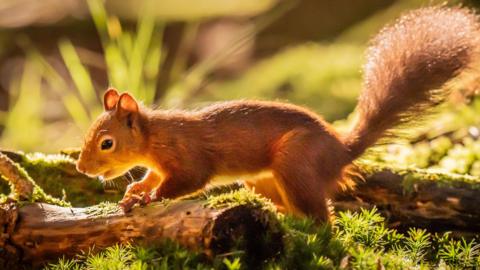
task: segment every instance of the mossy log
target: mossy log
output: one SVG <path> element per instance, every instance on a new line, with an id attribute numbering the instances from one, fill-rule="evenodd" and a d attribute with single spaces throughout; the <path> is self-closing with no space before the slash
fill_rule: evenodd
<path id="1" fill-rule="evenodd" d="M 154 203 L 146 207 L 138 207 L 126 214 L 115 204 L 105 204 L 93 207 L 81 208 L 71 208 L 39 203 L 30 204 L 20 207 L 13 204 L 4 204 L 0 209 L 0 224 L 2 239 L 0 243 L 0 270 L 26 263 L 38 266 L 61 257 L 72 257 L 83 252 L 94 251 L 120 243 L 138 243 L 153 246 L 170 238 L 191 249 L 204 251 L 207 256 L 228 251 L 235 247 L 245 248 L 250 255 L 261 260 L 274 255 L 281 247 L 281 235 L 274 218 L 269 218 L 270 212 L 246 204 L 223 208 L 205 207 L 205 201 L 197 200 L 184 200 L 165 203 Z"/>
<path id="2" fill-rule="evenodd" d="M 28 178 L 15 163 L 15 162 L 10 159 L 6 154 L 0 153 L 0 176 L 5 178 L 9 180 L 10 186 L 12 190 L 12 197 L 23 199 L 29 198 L 29 196 L 33 193 L 34 185 L 31 179 Z"/>
<path id="3" fill-rule="evenodd" d="M 75 162 L 78 155 L 79 151 L 64 151 L 60 154 L 49 155 L 40 153 L 28 153 L 9 151 L 0 151 L 0 153 L 8 157 L 26 171 L 35 182 L 39 186 L 45 191 L 45 193 L 57 198 L 63 198 L 71 203 L 73 206 L 80 207 L 98 204 L 103 201 L 118 201 L 122 198 L 126 185 L 128 184 L 127 177 L 123 177 L 114 183 L 116 185 L 104 185 L 97 179 L 90 178 L 78 172 L 75 167 Z M 6 182 L 0 180 L 0 193 L 8 194 L 10 189 Z M 136 179 L 140 179 L 142 175 L 138 170 L 130 174 Z"/>
<path id="4" fill-rule="evenodd" d="M 445 174 L 429 174 L 420 170 L 414 171 L 402 171 L 382 169 L 366 177 L 365 181 L 359 182 L 355 189 L 340 194 L 334 199 L 335 210 L 356 210 L 375 207 L 386 217 L 390 226 L 401 231 L 413 227 L 425 228 L 433 232 L 440 232 L 451 231 L 456 234 L 466 236 L 472 234 L 478 234 L 480 230 L 480 196 L 479 182 L 466 180 L 476 180 L 465 176 Z"/>
<path id="5" fill-rule="evenodd" d="M 19 259 L 39 263 L 55 257 L 61 254 L 73 255 L 94 245 L 99 248 L 116 243 L 123 243 L 127 241 L 154 243 L 163 239 L 176 239 L 188 246 L 196 243 L 195 247 L 215 251 L 219 242 L 205 239 L 220 239 L 212 228 L 221 226 L 225 232 L 237 232 L 241 235 L 251 235 L 250 230 L 264 229 L 267 223 L 261 223 L 258 217 L 266 214 L 257 209 L 246 206 L 225 207 L 220 209 L 204 207 L 204 198 L 186 202 L 179 201 L 171 205 L 157 204 L 143 208 L 136 208 L 125 216 L 113 203 L 109 209 L 101 206 L 83 208 L 65 208 L 43 204 L 31 204 L 19 209 L 14 207 L 0 214 L 0 223 L 4 237 L 0 239 L 0 246 L 9 247 L 0 250 L 0 257 L 9 258 L 18 251 Z M 398 169 L 382 164 L 369 164 L 368 162 L 359 166 L 366 181 L 359 181 L 355 189 L 340 194 L 333 200 L 336 210 L 356 210 L 377 207 L 386 218 L 390 226 L 402 230 L 412 226 L 426 228 L 431 231 L 451 231 L 461 235 L 480 234 L 480 207 L 480 178 L 471 176 L 438 173 L 426 170 Z M 98 181 L 78 174 L 74 169 L 74 156 L 70 159 L 62 157 L 53 162 L 43 164 L 21 153 L 4 153 L 34 176 L 36 183 L 47 190 L 52 188 L 50 184 L 52 180 L 59 180 L 66 189 L 67 198 L 76 193 L 87 193 L 97 200 L 104 201 L 110 199 L 103 189 L 92 189 L 90 185 L 78 184 L 82 182 L 91 183 Z M 72 240 L 62 242 L 62 247 L 47 249 L 49 241 L 56 241 L 63 238 Z M 196 237 L 185 238 L 185 232 L 195 232 L 200 233 Z M 19 222 L 9 222 L 1 221 L 19 215 Z M 246 241 L 254 247 L 261 246 L 261 242 L 253 241 Z M 170 231 L 176 226 L 180 226 L 182 233 Z M 237 211 L 245 211 L 247 223 Z M 236 241 L 226 240 L 227 245 L 231 245 Z M 187 231 L 184 226 L 195 226 Z M 45 156 L 45 160 L 54 160 L 49 156 Z M 265 242 L 266 247 L 276 246 Z M 75 193 L 68 186 L 73 184 Z M 2 256 L 4 251 L 9 251 L 8 255 Z M 87 230 L 80 234 L 81 227 Z M 194 211 L 187 207 L 197 207 Z M 232 188 L 239 189 L 241 184 Z M 49 233 L 52 233 L 52 238 L 48 238 Z M 18 214 L 7 214 L 13 211 Z M 43 249 L 36 249 L 45 245 Z"/>

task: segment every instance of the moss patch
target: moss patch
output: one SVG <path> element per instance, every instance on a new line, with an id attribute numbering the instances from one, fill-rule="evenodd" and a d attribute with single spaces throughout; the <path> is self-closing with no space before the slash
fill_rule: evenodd
<path id="1" fill-rule="evenodd" d="M 263 197 L 251 191 L 246 188 L 242 188 L 237 190 L 233 190 L 228 192 L 216 195 L 207 195 L 205 205 L 209 207 L 216 208 L 228 208 L 240 205 L 248 205 L 255 208 L 260 208 L 268 211 L 275 212 L 275 207 L 270 200 Z"/>
<path id="2" fill-rule="evenodd" d="M 45 192 L 56 198 L 62 198 L 75 206 L 81 206 L 94 205 L 104 201 L 116 201 L 120 200 L 127 182 L 121 184 L 111 188 L 107 188 L 97 179 L 90 178 L 77 172 L 75 168 L 76 161 L 70 156 L 63 154 L 57 154 L 49 155 L 41 153 L 31 153 L 27 154 L 20 152 L 15 153 L 15 161 L 34 179 L 36 184 L 44 189 Z M 5 194 L 9 193 L 9 189 L 7 185 L 0 183 L 0 191 Z"/>
<path id="3" fill-rule="evenodd" d="M 433 168 L 421 169 L 406 166 L 387 164 L 382 162 L 362 160 L 356 163 L 357 166 L 365 177 L 384 171 L 389 171 L 404 178 L 404 186 L 407 192 L 413 184 L 428 181 L 428 182 L 432 181 L 440 186 L 457 187 L 463 187 L 467 186 L 471 189 L 480 189 L 480 177 L 476 176 L 446 172 L 440 169 Z"/>
<path id="4" fill-rule="evenodd" d="M 108 216 L 106 215 L 117 213 L 122 210 L 118 205 L 117 203 L 107 202 L 103 202 L 96 205 L 88 207 L 85 209 L 85 213 L 90 215 L 99 216 Z"/>

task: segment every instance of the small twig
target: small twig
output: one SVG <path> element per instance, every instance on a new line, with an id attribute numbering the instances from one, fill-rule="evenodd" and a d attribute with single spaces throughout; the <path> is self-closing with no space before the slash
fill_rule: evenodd
<path id="1" fill-rule="evenodd" d="M 14 198 L 19 199 L 27 199 L 31 198 L 34 188 L 34 184 L 26 172 L 21 168 L 7 156 L 0 152 L 0 175 L 8 181 L 11 187 L 11 191 Z"/>

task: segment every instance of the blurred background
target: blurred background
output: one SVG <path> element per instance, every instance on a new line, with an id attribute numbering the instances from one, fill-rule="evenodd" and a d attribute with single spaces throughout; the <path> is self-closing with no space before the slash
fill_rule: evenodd
<path id="1" fill-rule="evenodd" d="M 105 0 L 0 0 L 0 148 L 27 151 L 57 152 L 62 149 L 81 145 L 84 132 L 102 109 L 100 97 L 108 86 L 132 93 L 147 105 L 162 108 L 195 108 L 215 101 L 233 99 L 262 99 L 287 101 L 308 107 L 322 115 L 329 121 L 344 119 L 353 111 L 361 84 L 361 69 L 368 40 L 383 26 L 407 10 L 440 3 L 439 1 L 401 0 L 227 0 L 127 0 L 121 1 Z M 458 87 L 462 92 L 453 97 L 455 114 L 470 122 L 477 121 L 480 104 L 473 97 L 478 84 L 472 84 L 473 80 Z M 458 121 L 451 120 L 453 114 L 446 114 L 443 125 L 455 130 Z M 449 5 L 479 6 L 475 1 L 450 1 Z"/>

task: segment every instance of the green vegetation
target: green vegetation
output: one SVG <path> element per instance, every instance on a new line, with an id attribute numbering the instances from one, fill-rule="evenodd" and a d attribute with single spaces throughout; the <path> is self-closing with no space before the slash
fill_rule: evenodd
<path id="1" fill-rule="evenodd" d="M 63 154 L 54 154 L 48 155 L 41 153 L 32 153 L 26 154 L 22 152 L 10 153 L 10 155 L 18 164 L 22 171 L 25 171 L 28 175 L 49 197 L 61 199 L 69 202 L 74 206 L 83 206 L 94 205 L 106 201 L 117 201 L 121 199 L 122 193 L 125 187 L 128 182 L 125 178 L 121 178 L 122 182 L 118 181 L 114 184 L 106 186 L 97 179 L 93 179 L 78 173 L 75 168 L 75 159 Z M 10 189 L 5 181 L 0 182 L 0 193 L 8 194 Z"/>
<path id="2" fill-rule="evenodd" d="M 98 204 L 93 206 L 91 206 L 86 208 L 85 213 L 90 215 L 103 216 L 121 211 L 121 210 L 120 206 L 116 203 L 110 202 L 102 202 Z"/>
<path id="3" fill-rule="evenodd" d="M 369 156 L 372 160 L 387 164 L 396 164 L 397 166 L 422 169 L 428 169 L 435 172 L 462 174 L 467 178 L 471 176 L 477 177 L 480 176 L 480 122 L 478 115 L 480 112 L 480 99 L 476 98 L 468 104 L 455 104 L 456 108 L 449 107 L 434 121 L 428 126 L 435 127 L 422 132 L 421 131 L 415 136 L 418 138 L 410 142 L 406 142 L 384 146 L 377 149 L 373 154 Z"/>
<path id="4" fill-rule="evenodd" d="M 383 266 L 387 269 L 462 269 L 480 267 L 479 245 L 475 240 L 454 240 L 447 234 L 431 234 L 423 230 L 413 228 L 403 234 L 387 228 L 382 217 L 374 209 L 370 211 L 365 210 L 360 213 L 341 212 L 332 226 L 315 226 L 311 220 L 294 218 L 289 216 L 278 216 L 284 231 L 284 251 L 273 259 L 261 263 L 263 269 L 336 269 L 340 268 L 355 269 L 378 269 Z M 242 256 L 242 250 L 236 250 L 210 258 L 199 252 L 193 252 L 185 249 L 172 242 L 167 242 L 162 245 L 155 247 L 114 246 L 97 254 L 83 254 L 72 260 L 63 259 L 49 265 L 46 269 L 234 269 L 250 269 L 248 264 Z"/>
<path id="5" fill-rule="evenodd" d="M 156 104 L 165 108 L 178 107 L 194 107 L 219 100 L 249 98 L 253 99 L 284 100 L 309 107 L 330 121 L 344 118 L 353 111 L 361 84 L 361 67 L 367 39 L 386 22 L 406 9 L 419 6 L 421 2 L 414 0 L 400 1 L 322 42 L 313 41 L 298 43 L 255 61 L 246 72 L 234 78 L 225 78 L 213 72 L 216 66 L 235 52 L 278 17 L 269 13 L 251 19 L 250 26 L 222 52 L 200 62 L 190 63 L 192 55 L 183 55 L 183 49 L 193 44 L 203 25 L 199 19 L 212 14 L 201 14 L 201 10 L 214 10 L 196 7 L 180 11 L 183 17 L 189 16 L 179 37 L 178 52 L 166 47 L 166 29 L 172 22 L 168 16 L 160 16 L 160 20 L 147 12 L 136 21 L 121 20 L 118 15 L 109 14 L 100 0 L 88 0 L 87 4 L 103 51 L 91 58 L 85 56 L 86 49 L 72 39 L 63 38 L 58 41 L 58 58 L 64 66 L 64 71 L 25 36 L 17 40 L 26 55 L 20 76 L 14 77 L 7 86 L 11 100 L 9 113 L 0 113 L 0 124 L 5 127 L 0 141 L 2 148 L 50 152 L 79 144 L 84 131 L 101 111 L 100 97 L 105 87 L 95 76 L 96 69 L 103 64 L 109 85 L 128 91 L 148 105 Z M 272 212 L 269 218 L 278 219 L 283 235 L 283 250 L 276 258 L 258 263 L 264 269 L 480 269 L 480 245 L 478 239 L 455 239 L 448 234 L 433 234 L 424 230 L 411 228 L 406 233 L 390 229 L 386 220 L 375 209 L 358 212 L 339 212 L 332 226 L 315 226 L 311 219 L 301 219 L 277 213 L 272 203 L 239 186 L 216 187 L 187 198 L 205 200 L 205 207 L 221 207 L 247 204 Z M 379 146 L 357 164 L 362 172 L 368 174 L 389 170 L 403 177 L 404 191 L 409 192 L 418 181 L 434 181 L 443 185 L 480 189 L 480 98 L 472 98 L 467 94 L 467 99 L 442 106 L 440 115 L 422 129 L 409 130 L 412 140 L 400 144 Z M 79 175 L 74 169 L 75 158 L 67 155 L 20 154 L 17 161 L 22 173 L 27 173 L 36 184 L 31 201 L 41 201 L 59 205 L 88 206 L 87 213 L 105 215 L 119 211 L 117 204 L 127 180 L 109 189 L 97 180 Z M 62 259 L 45 267 L 51 269 L 249 269 L 254 267 L 241 248 L 211 258 L 200 251 L 188 250 L 171 241 L 155 247 L 131 246 L 113 246 L 99 253 L 88 252 L 71 259 Z M 273 0 L 258 1 L 253 13 L 274 6 Z M 1 188 L 0 202 L 6 201 L 9 188 L 5 183 Z M 59 100 L 57 110 L 49 110 L 52 100 Z M 165 5 L 175 10 L 175 1 L 167 1 Z M 337 124 L 341 130 L 349 124 L 349 120 Z M 171 63 L 167 63 L 167 57 L 172 57 Z M 231 13 L 243 13 L 240 9 Z M 164 12 L 168 8 L 155 11 Z"/>
<path id="6" fill-rule="evenodd" d="M 480 177 L 466 174 L 451 173 L 441 169 L 425 168 L 416 168 L 412 166 L 407 166 L 403 164 L 389 164 L 382 162 L 366 160 L 360 161 L 355 163 L 364 176 L 369 176 L 382 171 L 389 171 L 395 174 L 403 177 L 403 184 L 406 192 L 415 182 L 424 182 L 433 181 L 442 186 L 442 185 L 455 187 L 459 187 L 467 185 L 471 189 L 480 189 Z"/>
<path id="7" fill-rule="evenodd" d="M 185 199 L 204 199 L 207 207 L 228 207 L 247 204 L 272 212 L 271 218 L 278 219 L 283 236 L 283 249 L 281 253 L 269 260 L 261 262 L 263 269 L 335 269 L 339 268 L 356 269 L 378 269 L 379 265 L 389 269 L 429 269 L 433 268 L 444 269 L 458 269 L 480 267 L 479 246 L 476 239 L 454 239 L 448 234 L 432 234 L 424 230 L 410 228 L 405 234 L 388 228 L 383 217 L 379 215 L 375 209 L 364 210 L 359 213 L 348 212 L 339 212 L 332 226 L 316 226 L 311 219 L 301 219 L 276 213 L 270 201 L 255 194 L 239 185 L 216 187 L 192 196 Z M 207 256 L 200 250 L 194 252 L 186 249 L 173 242 L 168 242 L 155 247 L 133 246 L 113 246 L 99 253 L 78 254 L 74 259 L 62 259 L 45 267 L 49 269 L 250 269 L 252 262 L 246 259 L 244 250 L 235 248 L 212 258 Z M 447 173 L 435 173 L 426 169 L 398 168 L 386 167 L 383 163 L 363 161 L 360 165 L 363 172 L 369 174 L 388 169 L 413 181 L 441 181 L 447 184 L 466 183 L 472 184 L 477 177 Z M 46 167 L 52 170 L 48 173 L 54 175 L 72 164 L 72 158 L 65 156 L 47 156 L 39 154 L 28 154 L 19 160 L 35 171 L 35 166 Z M 106 202 L 87 208 L 87 213 L 96 214 L 109 214 L 120 211 L 116 203 Z M 44 194 L 40 187 L 36 187 L 38 191 Z"/>
<path id="8" fill-rule="evenodd" d="M 48 203 L 56 205 L 65 206 L 70 206 L 70 203 L 64 200 L 56 198 L 48 194 L 34 181 L 26 170 L 22 166 L 15 162 L 12 164 L 17 167 L 18 174 L 26 181 L 30 182 L 33 186 L 33 190 L 29 191 L 28 194 L 23 194 L 23 196 L 28 196 L 28 202 L 41 202 Z M 2 180 L 1 187 L 4 191 L 0 195 L 0 203 L 4 203 L 7 202 L 8 198 L 6 194 L 10 194 L 11 199 L 18 201 L 25 198 L 20 198 L 19 195 L 15 192 L 10 193 L 10 191 L 15 191 L 15 187 L 12 182 L 9 182 L 8 179 L 4 179 L 4 176 L 0 175 L 0 180 Z M 24 203 L 22 200 L 20 203 Z"/>
<path id="9" fill-rule="evenodd" d="M 208 191 L 206 194 L 206 206 L 213 208 L 219 208 L 232 207 L 238 205 L 249 205 L 255 208 L 261 208 L 265 210 L 271 211 L 275 211 L 275 207 L 268 199 L 258 196 L 244 188 L 239 188 L 241 189 L 233 190 L 228 192 L 210 195 Z"/>
<path id="10" fill-rule="evenodd" d="M 258 62 L 237 80 L 220 83 L 212 83 L 202 96 L 193 101 L 241 99 L 245 98 L 275 100 L 286 100 L 309 107 L 313 109 L 329 120 L 335 120 L 345 117 L 354 108 L 361 85 L 361 74 L 359 70 L 363 61 L 363 46 L 345 44 L 325 45 L 310 43 L 288 48 L 265 60 Z"/>

